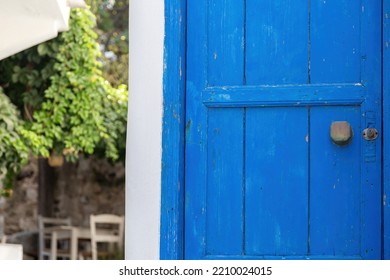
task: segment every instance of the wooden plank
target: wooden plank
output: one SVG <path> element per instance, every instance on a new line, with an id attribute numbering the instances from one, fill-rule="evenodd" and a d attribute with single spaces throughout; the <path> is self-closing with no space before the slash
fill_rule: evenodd
<path id="1" fill-rule="evenodd" d="M 364 55 L 361 51 L 361 13 L 363 8 L 361 1 L 341 0 L 336 1 L 310 1 L 310 79 L 311 83 L 360 82 L 361 64 L 361 56 Z"/>
<path id="2" fill-rule="evenodd" d="M 247 13 L 246 16 L 246 81 L 248 85 L 279 84 L 302 84 L 307 82 L 308 76 L 308 0 L 289 0 L 283 1 L 265 0 L 261 1 L 253 0 L 246 0 Z"/>
<path id="3" fill-rule="evenodd" d="M 184 134 L 185 112 L 185 74 L 185 55 L 186 45 L 185 36 L 186 14 L 186 0 L 180 1 L 165 1 L 165 15 L 167 20 L 165 25 L 164 60 L 164 66 L 165 64 L 163 87 L 164 108 L 162 142 L 162 163 L 161 186 L 162 191 L 161 202 L 160 251 L 160 259 L 183 259 L 183 247 L 184 242 L 183 238 L 184 226 Z"/>
<path id="4" fill-rule="evenodd" d="M 241 15 L 235 13 L 240 4 L 236 1 L 202 1 L 188 1 L 188 4 L 187 61 L 187 103 L 186 108 L 187 112 L 186 125 L 186 197 L 185 204 L 186 210 L 185 228 L 185 259 L 197 259 L 202 258 L 207 254 L 206 245 L 211 243 L 210 250 L 220 250 L 219 245 L 213 240 L 214 236 L 211 231 L 207 231 L 208 222 L 207 213 L 207 161 L 207 145 L 209 140 L 207 136 L 207 108 L 201 103 L 202 91 L 210 81 L 237 84 L 243 84 L 243 66 L 240 75 L 237 75 L 240 63 L 243 64 L 242 37 L 242 31 L 237 31 L 230 42 L 235 45 L 240 40 L 239 46 L 230 46 L 216 38 L 213 42 L 212 36 L 230 37 L 229 32 L 233 32 L 237 28 L 243 28 L 243 10 Z M 217 52 L 216 57 L 221 59 L 214 59 L 213 52 Z M 209 57 L 212 62 L 209 66 Z M 227 65 L 232 63 L 234 67 Z M 236 58 L 241 55 L 241 59 Z"/>
<path id="5" fill-rule="evenodd" d="M 362 212 L 361 203 L 362 199 L 361 168 L 361 141 L 360 107 L 356 106 L 346 107 L 321 107 L 311 108 L 310 113 L 310 217 L 310 255 L 332 255 L 337 258 L 361 254 L 360 249 L 362 232 L 360 223 Z M 330 125 L 336 121 L 346 121 L 351 125 L 354 135 L 350 144 L 343 146 L 339 146 L 333 143 L 330 137 Z"/>
<path id="6" fill-rule="evenodd" d="M 234 108 L 230 109 L 210 109 L 208 117 L 207 174 L 207 204 L 206 209 L 207 213 L 206 232 L 206 255 L 238 255 L 242 253 L 243 227 L 243 169 L 244 165 L 243 158 L 244 140 L 243 136 L 244 130 L 244 109 L 240 108 Z"/>
<path id="7" fill-rule="evenodd" d="M 185 182 L 185 245 L 184 259 L 197 259 L 202 258 L 205 254 L 206 218 L 205 220 L 206 178 L 206 169 L 207 160 L 206 156 L 207 130 L 207 108 L 201 104 L 201 92 L 207 85 L 207 43 L 207 23 L 205 13 L 208 1 L 204 0 L 187 2 L 187 18 L 188 22 L 187 29 L 187 54 L 186 105 L 185 135 L 186 145 Z"/>
<path id="8" fill-rule="evenodd" d="M 207 260 L 360 260 L 362 259 L 360 255 L 351 256 L 345 257 L 339 257 L 335 258 L 335 257 L 331 255 L 313 256 L 295 255 L 297 256 L 286 256 L 264 255 L 256 255 L 258 256 L 250 255 L 231 255 L 227 256 L 215 255 L 209 255 L 204 258 Z"/>
<path id="9" fill-rule="evenodd" d="M 243 85 L 244 81 L 244 27 L 245 5 L 243 0 L 210 0 L 208 11 L 209 24 L 208 33 L 208 82 L 210 86 L 221 85 Z"/>
<path id="10" fill-rule="evenodd" d="M 253 108 L 247 109 L 246 124 L 246 169 L 245 180 L 246 184 L 245 203 L 246 207 L 245 244 L 245 255 L 272 255 L 277 256 L 290 255 L 306 255 L 308 239 L 308 211 L 307 207 L 308 199 L 308 117 L 307 108 L 294 108 L 282 107 L 280 108 Z"/>
<path id="11" fill-rule="evenodd" d="M 383 160 L 383 181 L 384 188 L 382 196 L 383 212 L 383 258 L 387 260 L 390 259 L 390 0 L 384 0 L 383 23 L 383 89 Z"/>
<path id="12" fill-rule="evenodd" d="M 294 86 L 290 85 L 282 86 L 258 86 L 210 87 L 203 91 L 202 96 L 202 102 L 209 107 L 225 107 L 244 106 L 248 107 L 269 106 L 301 106 L 312 105 L 352 105 L 361 104 L 365 99 L 366 89 L 360 84 L 348 84 L 344 85 L 308 85 Z"/>
<path id="13" fill-rule="evenodd" d="M 362 194 L 364 199 L 362 202 L 363 207 L 362 218 L 362 251 L 364 259 L 378 259 L 381 257 L 382 243 L 382 207 L 381 203 L 382 199 L 382 145 L 381 141 L 382 131 L 382 97 L 381 93 L 382 87 L 382 69 L 381 65 L 382 49 L 382 1 L 361 0 L 362 5 L 361 22 L 362 20 L 361 30 L 362 34 L 361 39 L 362 52 L 361 71 L 361 82 L 367 89 L 366 101 L 362 105 L 362 116 L 361 121 L 363 126 L 367 127 L 369 125 L 377 129 L 380 137 L 370 145 L 371 152 L 373 151 L 375 155 L 375 160 L 367 162 L 363 159 L 362 172 Z M 362 148 L 362 154 L 367 153 L 367 142 Z"/>

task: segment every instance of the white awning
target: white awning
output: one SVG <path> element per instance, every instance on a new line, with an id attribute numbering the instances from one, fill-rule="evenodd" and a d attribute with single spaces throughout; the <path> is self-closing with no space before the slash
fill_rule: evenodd
<path id="1" fill-rule="evenodd" d="M 0 60 L 33 46 L 58 36 L 58 32 L 67 31 L 70 12 L 71 7 L 85 7 L 84 0 L 0 0 Z"/>

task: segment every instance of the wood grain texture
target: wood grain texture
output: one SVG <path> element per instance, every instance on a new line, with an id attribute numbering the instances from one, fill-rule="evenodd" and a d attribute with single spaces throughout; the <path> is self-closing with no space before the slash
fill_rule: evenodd
<path id="1" fill-rule="evenodd" d="M 296 108 L 280 107 L 278 108 L 252 108 L 247 110 L 246 125 L 246 172 L 245 176 L 246 188 L 245 198 L 246 202 L 245 251 L 248 255 L 290 256 L 307 254 L 308 230 L 308 209 L 307 205 L 308 199 L 308 144 L 306 140 L 308 136 L 308 110 L 304 107 Z"/>
<path id="2" fill-rule="evenodd" d="M 201 102 L 201 90 L 207 86 L 207 43 L 207 23 L 205 15 L 208 8 L 208 1 L 204 0 L 199 1 L 188 1 L 187 6 L 188 11 L 192 11 L 188 14 L 187 37 L 187 68 L 186 91 L 186 125 L 185 129 L 186 145 L 185 184 L 186 188 L 185 203 L 185 236 L 184 257 L 187 259 L 195 259 L 206 254 L 206 190 L 207 182 L 206 178 L 207 158 L 206 148 L 207 140 L 207 109 Z"/>
<path id="3" fill-rule="evenodd" d="M 390 257 L 390 47 L 390 0 L 384 0 L 383 23 L 383 65 L 383 138 L 383 178 L 384 182 L 383 183 L 384 187 L 382 196 L 383 218 L 383 258 L 388 260 Z"/>
<path id="4" fill-rule="evenodd" d="M 231 108 L 229 109 L 210 109 L 208 113 L 207 178 L 206 211 L 207 211 L 206 234 L 206 251 L 207 255 L 242 255 L 243 225 L 245 219 L 243 215 L 244 205 L 243 197 L 244 193 L 243 185 L 244 147 L 244 110 L 240 108 Z"/>
<path id="5" fill-rule="evenodd" d="M 310 12 L 310 79 L 311 83 L 347 83 L 360 82 L 361 68 L 361 56 L 364 55 L 361 51 L 361 15 L 363 7 L 360 1 L 341 0 L 337 1 L 311 1 Z"/>
<path id="6" fill-rule="evenodd" d="M 188 2 L 186 105 L 185 204 L 185 258 L 194 259 L 283 259 L 377 259 L 381 257 L 381 141 L 369 142 L 361 138 L 361 130 L 367 127 L 376 127 L 381 135 L 381 3 L 367 0 L 317 1 L 254 1 L 201 0 Z M 329 130 L 333 121 L 349 121 L 354 133 L 351 143 L 341 148 L 332 143 Z"/>
<path id="7" fill-rule="evenodd" d="M 362 234 L 361 219 L 362 209 L 361 200 L 362 187 L 360 174 L 361 162 L 361 148 L 362 139 L 360 135 L 361 128 L 360 121 L 360 106 L 332 107 L 325 107 L 311 108 L 310 113 L 310 179 L 310 255 L 335 255 L 339 256 L 348 255 L 360 255 L 361 238 Z M 330 124 L 336 121 L 347 121 L 353 129 L 353 137 L 350 144 L 343 146 L 339 146 L 333 143 L 330 137 Z"/>
<path id="8" fill-rule="evenodd" d="M 230 0 L 210 0 L 208 14 L 208 59 L 208 86 L 225 85 L 244 85 L 244 50 L 245 44 L 244 40 L 245 14 L 245 8 L 244 1 Z"/>
<path id="9" fill-rule="evenodd" d="M 184 234 L 184 152 L 185 96 L 185 77 L 186 73 L 185 62 L 186 61 L 185 54 L 186 42 L 185 38 L 186 20 L 186 0 L 178 0 L 176 1 L 165 1 L 165 15 L 167 20 L 165 24 L 165 44 L 164 61 L 165 69 L 164 73 L 163 94 L 164 109 L 162 139 L 162 162 L 161 187 L 162 191 L 161 204 L 160 253 L 160 259 L 183 259 Z"/>
<path id="10" fill-rule="evenodd" d="M 254 0 L 246 0 L 246 80 L 248 85 L 299 84 L 306 83 L 308 78 L 308 0 L 290 0 L 282 1 L 266 0 L 262 1 Z"/>

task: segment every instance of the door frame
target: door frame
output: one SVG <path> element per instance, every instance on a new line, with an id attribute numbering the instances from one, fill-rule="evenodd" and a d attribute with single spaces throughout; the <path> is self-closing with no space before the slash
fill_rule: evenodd
<path id="1" fill-rule="evenodd" d="M 187 0 L 165 0 L 165 30 L 164 53 L 163 94 L 162 158 L 161 191 L 161 210 L 160 243 L 160 259 L 164 259 L 179 260 L 184 258 L 184 183 L 185 179 L 184 175 L 185 159 L 185 125 L 186 65 L 186 28 Z"/>
<path id="2" fill-rule="evenodd" d="M 390 259 L 390 118 L 390 44 L 390 0 L 383 0 L 382 5 L 383 9 L 382 18 L 382 89 L 382 129 L 383 133 L 382 144 L 382 195 L 383 199 L 382 206 L 382 258 L 387 260 Z M 387 199 L 385 194 L 389 194 Z"/>
<path id="3" fill-rule="evenodd" d="M 165 30 L 164 53 L 163 96 L 163 113 L 162 154 L 161 199 L 160 255 L 160 259 L 167 259 L 178 260 L 184 258 L 184 230 L 185 176 L 184 172 L 185 162 L 185 101 L 186 89 L 185 85 L 186 77 L 186 28 L 187 0 L 165 0 Z M 382 99 L 382 129 L 383 133 L 382 142 L 382 252 L 382 259 L 390 259 L 390 0 L 382 0 Z"/>

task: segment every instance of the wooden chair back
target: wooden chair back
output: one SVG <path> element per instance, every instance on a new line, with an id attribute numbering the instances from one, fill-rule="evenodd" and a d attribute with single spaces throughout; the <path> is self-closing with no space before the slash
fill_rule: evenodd
<path id="1" fill-rule="evenodd" d="M 90 215 L 91 239 L 92 259 L 96 260 L 100 254 L 104 255 L 109 256 L 109 253 L 113 253 L 111 247 L 111 250 L 99 252 L 99 248 L 98 243 L 105 243 L 117 245 L 117 252 L 122 252 L 123 250 L 124 221 L 124 216 L 120 216 L 111 214 L 102 214 L 98 215 Z"/>
<path id="2" fill-rule="evenodd" d="M 58 244 L 52 244 L 52 235 L 45 230 L 50 227 L 67 226 L 71 226 L 71 218 L 50 218 L 39 215 L 38 218 L 39 242 L 39 259 L 42 260 L 46 258 L 51 259 L 52 246 L 58 246 Z M 65 251 L 66 250 L 59 250 L 58 251 L 56 247 L 57 256 L 63 258 L 70 258 L 70 249 Z"/>

